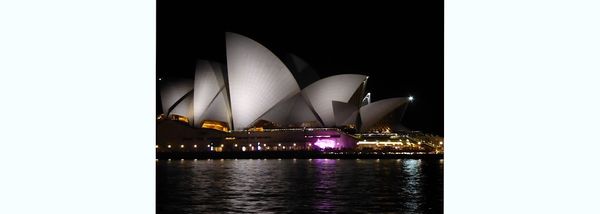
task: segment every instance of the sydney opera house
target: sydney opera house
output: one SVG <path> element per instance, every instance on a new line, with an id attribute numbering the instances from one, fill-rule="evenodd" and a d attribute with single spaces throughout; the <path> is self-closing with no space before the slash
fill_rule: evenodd
<path id="1" fill-rule="evenodd" d="M 409 98 L 403 97 L 385 99 L 371 102 L 369 94 L 365 92 L 368 76 L 357 74 L 342 74 L 319 79 L 307 63 L 293 55 L 281 59 L 265 47 L 250 38 L 234 33 L 226 33 L 226 64 L 203 60 L 198 61 L 193 79 L 164 79 L 158 82 L 163 113 L 159 117 L 157 123 L 157 149 L 162 150 L 175 149 L 209 151 L 305 150 L 322 149 L 342 149 L 353 148 L 358 143 L 352 134 L 386 130 L 390 128 L 390 117 L 406 108 Z"/>

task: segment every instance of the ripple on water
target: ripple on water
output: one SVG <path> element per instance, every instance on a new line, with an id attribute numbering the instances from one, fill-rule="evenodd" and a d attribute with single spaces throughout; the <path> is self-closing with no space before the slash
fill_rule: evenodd
<path id="1" fill-rule="evenodd" d="M 217 161 L 202 160 L 192 161 L 166 161 L 160 160 L 156 162 L 157 176 L 157 213 L 229 213 L 252 212 L 258 213 L 315 212 L 370 212 L 442 213 L 443 201 L 443 161 L 435 160 L 366 160 L 305 159 L 289 160 L 246 160 L 240 159 Z"/>

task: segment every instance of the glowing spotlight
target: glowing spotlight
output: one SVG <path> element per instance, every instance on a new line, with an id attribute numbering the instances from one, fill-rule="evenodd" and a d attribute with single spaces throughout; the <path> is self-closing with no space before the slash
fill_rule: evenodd
<path id="1" fill-rule="evenodd" d="M 414 100 L 413 96 L 409 96 L 408 100 L 409 98 L 409 101 L 413 101 Z"/>
<path id="2" fill-rule="evenodd" d="M 319 139 L 313 144 L 315 145 L 322 149 L 329 148 L 334 148 L 336 142 L 334 140 L 328 139 Z"/>

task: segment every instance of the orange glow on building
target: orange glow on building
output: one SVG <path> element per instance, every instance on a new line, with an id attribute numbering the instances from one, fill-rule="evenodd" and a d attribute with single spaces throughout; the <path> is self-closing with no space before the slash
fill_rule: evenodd
<path id="1" fill-rule="evenodd" d="M 171 119 L 174 120 L 186 123 L 190 124 L 189 123 L 189 119 L 187 117 L 179 115 L 173 114 L 171 114 Z"/>
<path id="2" fill-rule="evenodd" d="M 263 132 L 264 130 L 264 128 L 262 127 L 253 127 L 247 130 L 250 130 L 248 131 Z"/>
<path id="3" fill-rule="evenodd" d="M 203 128 L 213 129 L 226 132 L 229 131 L 229 128 L 226 123 L 218 121 L 215 121 L 207 120 L 203 122 L 202 127 Z"/>

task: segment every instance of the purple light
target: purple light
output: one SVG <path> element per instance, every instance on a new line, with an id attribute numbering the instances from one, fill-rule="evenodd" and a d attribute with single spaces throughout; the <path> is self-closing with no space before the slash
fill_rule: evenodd
<path id="1" fill-rule="evenodd" d="M 336 143 L 334 140 L 328 139 L 319 139 L 313 144 L 315 145 L 322 149 L 329 148 L 334 148 Z"/>

